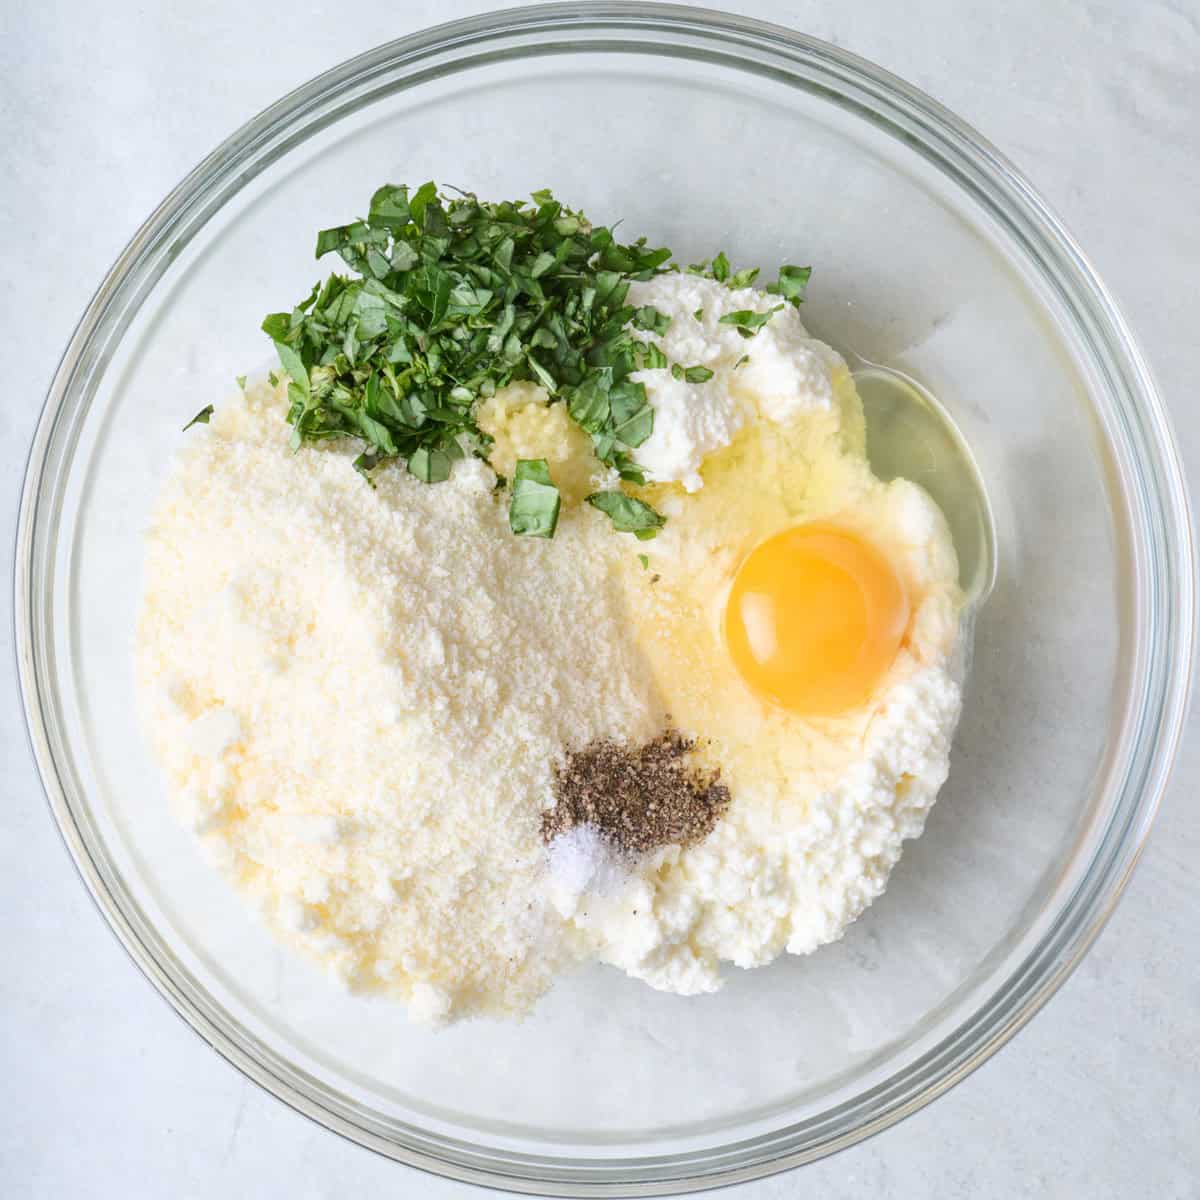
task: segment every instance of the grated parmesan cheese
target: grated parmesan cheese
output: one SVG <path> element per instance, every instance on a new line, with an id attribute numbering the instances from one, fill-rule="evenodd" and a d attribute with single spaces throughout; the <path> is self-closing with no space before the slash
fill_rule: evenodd
<path id="1" fill-rule="evenodd" d="M 198 429 L 162 496 L 149 536 L 137 662 L 147 725 L 182 816 L 280 932 L 325 962 L 333 975 L 353 988 L 398 993 L 418 1019 L 437 1021 L 473 1013 L 522 1014 L 548 985 L 566 954 L 563 925 L 547 892 L 538 814 L 549 801 L 555 755 L 596 738 L 644 740 L 660 728 L 663 716 L 631 639 L 610 557 L 623 551 L 604 516 L 586 506 L 565 507 L 554 541 L 513 537 L 490 468 L 474 459 L 457 464 L 452 480 L 430 487 L 398 469 L 377 472 L 375 490 L 348 466 L 353 448 L 288 450 L 284 397 L 264 384 L 218 408 L 207 431 Z"/>

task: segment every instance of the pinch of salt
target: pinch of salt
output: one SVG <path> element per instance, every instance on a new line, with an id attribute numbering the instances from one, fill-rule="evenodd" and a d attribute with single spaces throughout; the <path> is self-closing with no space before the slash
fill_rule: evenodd
<path id="1" fill-rule="evenodd" d="M 585 892 L 606 895 L 616 892 L 629 875 L 628 866 L 620 853 L 595 826 L 586 824 L 572 827 L 554 837 L 548 845 L 549 870 L 554 884 L 568 894 L 578 896 Z"/>

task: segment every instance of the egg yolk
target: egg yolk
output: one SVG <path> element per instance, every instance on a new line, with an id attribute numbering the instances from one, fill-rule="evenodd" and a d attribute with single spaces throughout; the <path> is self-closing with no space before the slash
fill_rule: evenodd
<path id="1" fill-rule="evenodd" d="M 909 619 L 910 608 L 905 586 L 885 558 L 856 534 L 829 524 L 815 523 L 790 528 L 762 542 L 746 557 L 735 575 L 725 611 L 724 630 L 729 654 L 740 676 L 755 694 L 794 713 L 816 716 L 834 715 L 863 703 L 894 660 Z"/>

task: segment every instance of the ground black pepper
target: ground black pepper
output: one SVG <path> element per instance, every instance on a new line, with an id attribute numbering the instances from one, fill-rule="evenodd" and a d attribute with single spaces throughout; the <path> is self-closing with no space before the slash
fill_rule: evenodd
<path id="1" fill-rule="evenodd" d="M 578 825 L 592 825 L 621 850 L 639 854 L 669 844 L 686 845 L 704 839 L 730 804 L 730 790 L 719 782 L 719 772 L 705 772 L 689 759 L 695 743 L 672 729 L 639 748 L 600 740 L 569 754 L 554 776 L 555 805 L 542 816 L 542 836 L 547 843 L 559 834 Z"/>

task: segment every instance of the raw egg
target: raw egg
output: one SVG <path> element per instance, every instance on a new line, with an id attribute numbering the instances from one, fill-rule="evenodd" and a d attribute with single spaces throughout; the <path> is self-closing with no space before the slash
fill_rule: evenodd
<path id="1" fill-rule="evenodd" d="M 792 527 L 763 541 L 749 553 L 736 572 L 725 608 L 724 631 L 728 652 L 739 675 L 754 694 L 789 711 L 806 716 L 832 716 L 863 703 L 892 665 L 909 621 L 910 607 L 906 587 L 886 558 L 856 533 L 825 522 Z"/>

